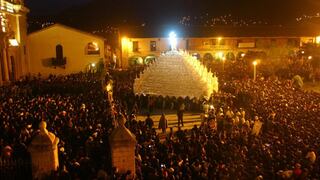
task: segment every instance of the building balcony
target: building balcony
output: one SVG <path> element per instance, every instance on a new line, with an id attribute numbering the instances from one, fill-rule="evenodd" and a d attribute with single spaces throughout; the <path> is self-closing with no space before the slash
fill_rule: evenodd
<path id="1" fill-rule="evenodd" d="M 51 60 L 53 66 L 62 66 L 66 65 L 67 61 L 67 58 L 65 57 L 63 58 L 52 58 L 52 62 Z"/>

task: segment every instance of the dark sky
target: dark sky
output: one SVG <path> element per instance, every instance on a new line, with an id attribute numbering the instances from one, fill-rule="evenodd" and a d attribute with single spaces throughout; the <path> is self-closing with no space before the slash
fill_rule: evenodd
<path id="1" fill-rule="evenodd" d="M 64 9 L 66 9 L 73 6 L 76 6 L 88 3 L 89 2 L 93 0 L 25 0 L 25 2 L 30 9 L 33 14 L 39 14 L 44 15 L 57 13 Z"/>
<path id="2" fill-rule="evenodd" d="M 297 17 L 306 14 L 315 14 L 316 12 L 320 12 L 320 0 L 26 0 L 26 4 L 30 9 L 33 15 L 44 15 L 57 13 L 72 7 L 84 5 L 88 3 L 96 4 L 92 7 L 100 8 L 100 14 L 106 13 L 107 14 L 126 16 L 130 17 L 135 16 L 142 18 L 158 17 L 164 15 L 167 17 L 173 17 L 191 14 L 199 14 L 205 12 L 207 12 L 215 16 L 228 14 L 230 13 L 236 16 L 255 17 L 265 20 L 273 20 L 283 22 L 293 20 Z"/>

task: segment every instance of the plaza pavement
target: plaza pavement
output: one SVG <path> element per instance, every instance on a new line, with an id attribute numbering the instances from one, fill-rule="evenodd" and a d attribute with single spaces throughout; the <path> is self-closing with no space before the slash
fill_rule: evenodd
<path id="1" fill-rule="evenodd" d="M 183 130 L 190 129 L 192 129 L 196 124 L 198 127 L 202 124 L 201 123 L 200 113 L 197 113 L 185 112 L 183 117 L 184 121 L 184 126 L 180 128 Z M 165 115 L 168 121 L 168 127 L 166 132 L 167 134 L 170 132 L 170 128 L 172 127 L 174 132 L 178 130 L 178 124 L 177 117 L 176 113 L 170 113 Z M 153 119 L 154 125 L 153 127 L 155 128 L 157 133 L 161 136 L 165 136 L 158 127 L 159 122 L 161 115 L 162 114 L 155 114 L 150 116 Z M 148 117 L 145 115 L 138 115 L 137 118 L 138 121 L 146 121 L 144 120 Z"/>

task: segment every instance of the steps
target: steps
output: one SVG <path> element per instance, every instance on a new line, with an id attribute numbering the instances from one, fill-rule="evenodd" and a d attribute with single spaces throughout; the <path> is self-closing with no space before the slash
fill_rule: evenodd
<path id="1" fill-rule="evenodd" d="M 156 62 L 146 69 L 144 71 L 140 76 L 140 78 L 135 79 L 134 86 L 134 92 L 137 94 L 148 94 L 160 96 L 188 97 L 192 98 L 195 97 L 199 98 L 211 94 L 210 89 L 207 84 L 200 75 L 184 58 L 188 57 L 177 52 L 171 52 L 164 55 L 161 55 Z"/>

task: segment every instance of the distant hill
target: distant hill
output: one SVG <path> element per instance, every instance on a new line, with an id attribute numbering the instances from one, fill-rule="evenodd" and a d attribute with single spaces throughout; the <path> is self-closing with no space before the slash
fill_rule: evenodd
<path id="1" fill-rule="evenodd" d="M 227 3 L 223 1 L 218 1 L 213 3 L 213 0 L 129 0 L 93 0 L 88 3 L 83 5 L 75 6 L 63 11 L 57 15 L 39 17 L 39 16 L 30 17 L 28 22 L 31 22 L 28 30 L 33 31 L 39 28 L 39 23 L 33 23 L 39 21 L 41 25 L 45 22 L 59 22 L 63 24 L 89 31 L 99 30 L 111 25 L 114 27 L 147 26 L 151 27 L 162 26 L 170 27 L 178 24 L 181 19 L 181 17 L 188 16 L 192 17 L 201 14 L 209 13 L 211 17 L 223 15 L 231 13 L 235 18 L 240 19 L 243 17 L 247 18 L 263 19 L 270 23 L 269 25 L 284 25 L 291 24 L 289 25 L 302 24 L 295 21 L 296 11 L 288 11 L 292 8 L 295 9 L 294 3 L 291 3 L 289 7 L 287 3 L 277 1 L 278 5 L 274 6 L 273 0 L 263 4 L 253 1 L 240 2 L 236 1 L 232 3 Z M 283 7 L 286 7 L 285 12 Z"/>
<path id="2" fill-rule="evenodd" d="M 151 24 L 166 23 L 170 23 L 177 22 L 179 18 L 184 12 L 185 9 L 183 5 L 184 0 L 174 0 L 176 1 L 168 0 L 155 1 L 151 0 L 148 1 L 144 0 L 140 1 L 126 0 L 93 0 L 92 2 L 87 4 L 83 6 L 74 7 L 64 11 L 57 17 L 57 21 L 67 24 L 72 24 L 78 26 L 84 26 L 84 28 L 91 28 L 93 29 L 100 28 L 106 25 L 137 25 L 145 23 Z"/>

